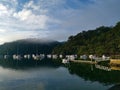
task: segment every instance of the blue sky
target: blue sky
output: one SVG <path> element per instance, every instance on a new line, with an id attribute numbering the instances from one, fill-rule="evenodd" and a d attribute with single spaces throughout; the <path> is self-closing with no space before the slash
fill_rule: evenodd
<path id="1" fill-rule="evenodd" d="M 107 26 L 111 26 L 115 25 L 119 20 L 120 22 L 120 8 L 119 3 L 120 5 L 120 0 L 0 0 L 0 44 L 5 43 L 3 42 L 8 42 L 20 39 L 28 38 L 32 38 L 51 39 L 61 41 L 67 40 L 67 39 L 70 35 L 74 35 L 84 30 L 91 30 L 103 25 Z"/>

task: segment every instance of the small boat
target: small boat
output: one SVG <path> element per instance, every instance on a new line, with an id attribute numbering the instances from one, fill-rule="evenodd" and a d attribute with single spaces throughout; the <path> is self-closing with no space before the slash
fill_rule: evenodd
<path id="1" fill-rule="evenodd" d="M 69 63 L 69 60 L 67 59 L 62 59 L 62 63 L 64 64 Z"/>

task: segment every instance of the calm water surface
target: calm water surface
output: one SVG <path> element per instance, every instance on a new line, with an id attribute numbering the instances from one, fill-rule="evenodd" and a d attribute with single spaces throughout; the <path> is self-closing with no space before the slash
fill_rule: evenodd
<path id="1" fill-rule="evenodd" d="M 4 64 L 0 66 L 0 90 L 116 90 L 113 88 L 117 85 L 118 85 L 117 88 L 119 87 L 118 82 L 119 84 L 119 75 L 120 75 L 119 71 L 108 71 L 102 70 L 95 68 L 95 66 L 80 64 L 70 64 L 66 66 L 62 66 L 58 65 L 58 66 L 47 64 L 41 66 L 36 67 L 20 68 L 21 66 L 18 68 L 13 68 L 12 64 L 11 63 L 12 68 L 4 65 Z M 10 65 L 10 62 L 6 62 L 9 63 Z M 120 89 L 115 89 L 118 90 Z M 112 76 L 113 74 L 113 78 Z"/>

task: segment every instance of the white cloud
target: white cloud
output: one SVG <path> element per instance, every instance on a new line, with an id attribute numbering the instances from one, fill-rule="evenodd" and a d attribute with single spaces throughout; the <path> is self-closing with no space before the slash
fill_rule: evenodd
<path id="1" fill-rule="evenodd" d="M 0 10 L 2 11 L 6 11 L 8 9 L 2 4 L 0 4 Z"/>
<path id="2" fill-rule="evenodd" d="M 93 3 L 89 5 L 84 8 L 79 8 L 75 9 L 71 8 L 65 9 L 58 12 L 56 13 L 59 13 L 57 17 L 55 15 L 55 18 L 59 17 L 61 18 L 57 18 L 62 22 L 58 28 L 59 28 L 63 29 L 74 34 L 78 33 L 83 30 L 95 29 L 95 28 L 100 26 L 103 25 L 109 26 L 113 25 L 120 20 L 120 11 L 119 13 L 120 8 L 119 6 L 120 0 L 91 0 L 92 2 L 94 1 L 94 3 Z M 74 33 L 70 31 L 70 30 L 74 30 Z M 59 15 L 60 13 L 60 17 Z"/>
<path id="3" fill-rule="evenodd" d="M 14 41 L 19 39 L 30 38 L 31 35 L 32 37 L 33 33 L 35 35 L 33 31 L 16 31 L 18 32 L 11 30 L 8 31 L 0 30 L 0 34 L 1 32 L 0 37 L 0 44 L 4 43 L 5 42 L 9 42 Z M 28 38 L 28 36 L 29 36 L 29 37 Z"/>
<path id="4" fill-rule="evenodd" d="M 25 26 L 24 25 L 28 25 L 24 27 L 28 27 L 28 28 L 33 30 L 33 29 L 45 29 L 48 26 L 46 25 L 49 18 L 48 16 L 45 15 L 36 15 L 31 10 L 23 9 L 22 11 L 19 11 L 18 13 L 15 13 L 12 15 L 15 17 L 19 20 L 21 21 L 21 25 Z M 32 28 L 29 28 L 32 25 Z M 25 24 L 23 25 L 23 24 Z"/>
<path id="5" fill-rule="evenodd" d="M 119 13 L 120 8 L 119 6 L 120 0 L 91 0 L 89 1 L 94 3 L 89 3 L 85 4 L 79 0 L 74 1 L 72 0 L 29 0 L 23 4 L 24 0 L 19 0 L 19 2 L 18 4 L 18 0 L 0 0 L 0 43 L 16 40 L 18 39 L 30 37 L 47 38 L 59 40 L 65 40 L 71 35 L 76 34 L 83 30 L 93 29 L 99 26 L 104 25 L 112 25 L 116 23 L 116 22 L 120 20 L 120 11 Z M 74 3 L 69 3 L 72 2 Z"/>
<path id="6" fill-rule="evenodd" d="M 9 15 L 9 11 L 6 6 L 5 6 L 2 4 L 0 4 L 0 16 Z"/>
<path id="7" fill-rule="evenodd" d="M 30 1 L 24 5 L 24 8 L 36 10 L 39 10 L 40 9 L 40 5 L 36 5 L 35 6 L 34 1 L 30 0 L 32 1 Z"/>
<path id="8" fill-rule="evenodd" d="M 13 16 L 21 20 L 22 21 L 28 20 L 29 18 L 32 14 L 31 10 L 29 10 L 23 9 L 23 10 L 17 13 L 14 13 Z"/>
<path id="9" fill-rule="evenodd" d="M 6 33 L 7 30 L 4 29 L 0 29 L 0 33 Z"/>

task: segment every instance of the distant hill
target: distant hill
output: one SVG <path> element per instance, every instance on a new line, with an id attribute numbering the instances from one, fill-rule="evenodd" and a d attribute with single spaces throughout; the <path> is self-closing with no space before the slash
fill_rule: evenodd
<path id="1" fill-rule="evenodd" d="M 115 26 L 111 27 L 102 26 L 98 28 L 97 28 L 94 30 L 90 30 L 81 32 L 74 36 L 70 36 L 65 44 L 61 45 L 62 46 L 56 47 L 54 48 L 53 53 L 64 54 L 80 54 L 78 55 L 83 54 L 93 54 L 100 55 L 105 54 L 109 55 L 120 54 L 120 22 L 118 22 Z"/>
<path id="2" fill-rule="evenodd" d="M 53 48 L 57 46 L 57 45 L 61 45 L 61 43 L 57 41 L 48 40 L 38 39 L 30 38 L 32 39 L 24 39 L 11 42 L 7 43 L 5 43 L 2 45 L 0 45 L 0 54 L 11 54 L 9 55 L 18 54 L 36 54 L 36 53 L 40 54 L 41 53 L 48 54 L 52 52 Z"/>

